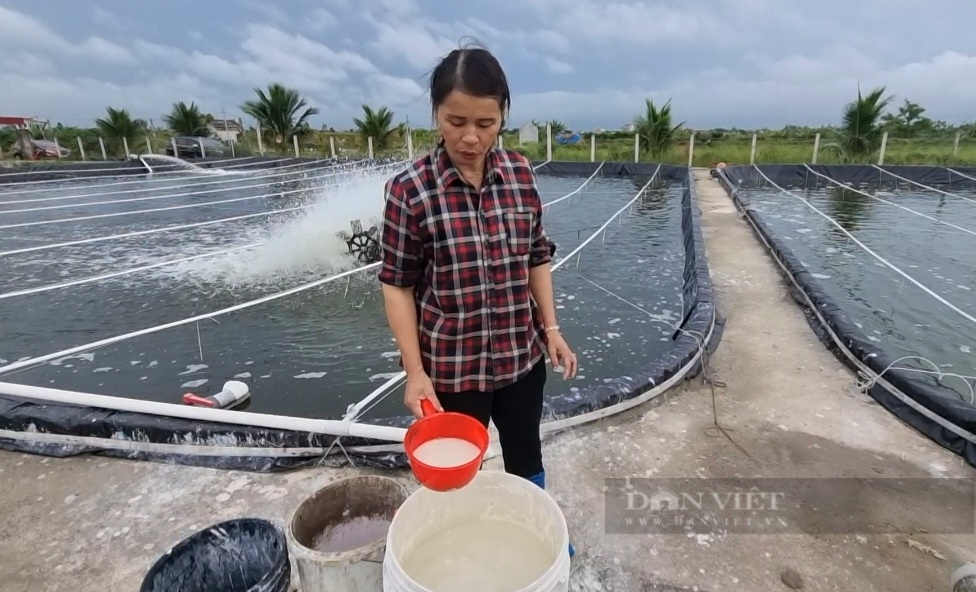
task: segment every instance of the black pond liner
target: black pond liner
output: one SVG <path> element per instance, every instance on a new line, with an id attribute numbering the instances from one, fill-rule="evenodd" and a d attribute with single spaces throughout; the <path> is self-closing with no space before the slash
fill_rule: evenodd
<path id="1" fill-rule="evenodd" d="M 219 523 L 199 531 L 185 539 L 160 556 L 144 576 L 139 592 L 288 592 L 291 585 L 291 570 L 285 534 L 279 527 L 269 521 L 252 518 L 244 518 Z"/>
<path id="2" fill-rule="evenodd" d="M 62 457 L 88 453 L 120 458 L 155 461 L 225 469 L 264 472 L 288 470 L 304 466 L 345 464 L 345 455 L 334 445 L 337 441 L 356 465 L 377 468 L 407 468 L 409 464 L 401 446 L 386 441 L 212 422 L 64 404 L 49 404 L 0 395 L 0 449 Z M 699 206 L 690 168 L 663 164 L 658 172 L 660 180 L 683 185 L 681 226 L 684 246 L 682 330 L 674 332 L 668 352 L 611 381 L 547 398 L 543 421 L 548 422 L 597 411 L 643 396 L 651 399 L 653 389 L 664 390 L 662 386 L 695 377 L 701 370 L 699 341 L 704 341 L 707 352 L 716 348 L 722 334 L 722 322 L 717 319 L 702 232 Z M 607 177 L 631 178 L 643 185 L 658 168 L 656 163 L 605 163 L 598 174 Z M 538 174 L 587 178 L 601 163 L 579 162 L 548 162 L 539 167 Z M 412 416 L 402 416 L 364 420 L 360 423 L 406 428 L 414 422 Z M 240 453 L 215 452 L 214 446 L 231 447 Z M 310 449 L 297 454 L 277 454 L 283 449 Z M 322 452 L 333 447 L 328 457 Z"/>
<path id="3" fill-rule="evenodd" d="M 758 212 L 752 208 L 748 199 L 736 190 L 740 187 L 757 187 L 762 179 L 754 166 L 733 165 L 713 172 L 734 202 L 769 249 L 784 275 L 800 290 L 808 322 L 823 343 L 847 366 L 856 371 L 866 368 L 876 376 L 885 370 L 884 374 L 868 391 L 871 397 L 897 417 L 945 448 L 963 457 L 968 464 L 976 467 L 976 407 L 944 395 L 917 373 L 894 369 L 884 370 L 902 354 L 893 355 L 872 341 L 827 293 L 818 279 L 803 266 L 786 241 L 780 239 Z M 921 184 L 946 190 L 951 187 L 973 189 L 976 182 L 951 172 L 950 168 L 970 177 L 976 177 L 976 167 L 884 166 L 884 170 Z M 904 187 L 905 182 L 885 174 L 876 167 L 859 165 L 810 165 L 811 169 L 840 183 L 890 185 L 897 181 Z M 760 165 L 762 173 L 774 183 L 783 187 L 802 185 L 812 176 L 803 165 Z"/>

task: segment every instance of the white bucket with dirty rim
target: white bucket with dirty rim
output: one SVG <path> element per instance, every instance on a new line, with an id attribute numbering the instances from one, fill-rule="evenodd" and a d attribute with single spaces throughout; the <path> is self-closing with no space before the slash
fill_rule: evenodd
<path id="1" fill-rule="evenodd" d="M 383 592 L 457 592 L 463 590 L 477 590 L 481 592 L 567 592 L 569 587 L 570 566 L 568 529 L 563 513 L 550 495 L 528 480 L 502 472 L 482 470 L 469 485 L 456 491 L 441 493 L 422 488 L 413 493 L 400 507 L 390 525 L 383 564 Z"/>
<path id="2" fill-rule="evenodd" d="M 302 592 L 380 592 L 383 588 L 382 564 L 388 532 L 388 524 L 409 494 L 405 486 L 393 479 L 377 476 L 360 476 L 339 480 L 321 489 L 301 503 L 293 514 L 286 531 L 290 556 L 294 559 Z M 326 544 L 317 544 L 325 534 Z"/>

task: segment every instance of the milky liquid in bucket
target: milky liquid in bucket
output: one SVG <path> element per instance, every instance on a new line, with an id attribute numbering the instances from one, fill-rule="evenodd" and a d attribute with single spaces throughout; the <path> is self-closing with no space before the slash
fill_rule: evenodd
<path id="1" fill-rule="evenodd" d="M 316 535 L 313 544 L 313 550 L 324 553 L 339 553 L 361 548 L 386 539 L 390 525 L 390 519 L 380 516 L 358 516 L 330 526 L 320 533 Z"/>
<path id="2" fill-rule="evenodd" d="M 481 592 L 511 592 L 524 589 L 544 575 L 556 559 L 551 546 L 535 532 L 519 524 L 501 519 L 476 519 L 448 526 L 438 530 L 408 551 L 401 562 L 403 571 L 418 584 L 434 592 L 456 592 L 470 590 Z"/>
<path id="3" fill-rule="evenodd" d="M 416 459 L 427 466 L 442 468 L 449 468 L 464 465 L 478 457 L 481 453 L 480 449 L 474 444 L 466 440 L 458 438 L 435 438 L 424 443 L 417 447 L 413 454 Z"/>

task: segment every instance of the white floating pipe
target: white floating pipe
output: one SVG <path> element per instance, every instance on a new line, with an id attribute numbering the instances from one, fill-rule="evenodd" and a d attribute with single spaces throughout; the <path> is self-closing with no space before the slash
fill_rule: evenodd
<path id="1" fill-rule="evenodd" d="M 543 204 L 543 209 L 544 209 L 569 198 L 581 192 L 587 185 L 601 170 L 605 163 L 604 160 L 598 167 L 579 187 L 563 196 L 547 203 Z"/>
<path id="2" fill-rule="evenodd" d="M 958 171 L 952 168 L 947 168 L 945 169 L 952 173 L 964 178 L 972 181 L 976 181 L 976 177 L 971 176 Z"/>
<path id="3" fill-rule="evenodd" d="M 60 404 L 78 405 L 136 413 L 141 413 L 203 421 L 332 435 L 365 438 L 402 443 L 406 430 L 402 428 L 372 425 L 343 420 L 325 420 L 201 407 L 188 405 L 150 401 L 4 382 L 0 382 L 0 393 L 11 396 Z"/>
<path id="4" fill-rule="evenodd" d="M 266 182 L 200 191 L 194 191 L 136 198 L 126 198 L 122 199 L 75 203 L 53 206 L 45 206 L 7 210 L 0 210 L 0 214 L 18 213 L 89 206 L 103 205 L 195 196 L 205 194 L 255 188 L 268 187 L 280 183 L 280 180 L 275 182 Z M 326 179 L 352 173 L 369 172 L 401 163 L 395 163 L 390 165 L 378 165 L 362 169 L 344 170 L 318 175 L 312 175 L 301 178 L 304 181 Z M 16 200 L 0 201 L 0 205 L 6 205 L 22 203 L 33 203 L 68 199 L 64 197 L 53 197 L 28 200 Z M 138 189 L 117 192 L 113 194 L 129 193 L 142 191 Z M 334 167 L 323 167 L 315 170 L 334 170 Z M 278 195 L 282 192 L 276 192 L 272 194 L 262 194 L 266 196 Z M 279 175 L 266 175 L 265 179 L 274 177 Z M 91 197 L 91 194 L 86 196 L 70 196 L 73 197 Z M 225 183 L 229 181 L 220 181 L 212 183 Z M 291 175 L 296 173 L 285 173 L 281 175 Z M 209 183 L 200 183 L 194 185 L 204 185 Z"/>
<path id="5" fill-rule="evenodd" d="M 236 247 L 160 262 L 121 270 L 74 280 L 3 293 L 0 293 L 0 299 L 22 296 L 95 282 L 167 266 L 198 259 L 211 257 L 232 252 L 254 248 L 266 243 L 258 242 Z"/>
<path id="6" fill-rule="evenodd" d="M 202 320 L 209 320 L 233 312 L 276 300 L 350 276 L 372 268 L 378 267 L 381 263 L 377 262 L 308 283 L 280 292 L 204 314 L 194 316 L 108 338 L 41 356 L 17 362 L 0 367 L 0 375 L 56 359 L 113 344 L 133 338 L 192 323 Z"/>
<path id="7" fill-rule="evenodd" d="M 846 186 L 826 176 L 816 172 L 808 166 L 804 165 L 812 174 L 825 179 L 829 182 L 835 185 L 876 200 L 886 204 L 894 206 L 919 216 L 926 218 L 939 224 L 943 224 L 971 235 L 976 236 L 976 232 L 930 216 L 907 207 L 878 197 L 854 188 Z"/>
<path id="8" fill-rule="evenodd" d="M 146 209 L 133 210 L 67 218 L 0 225 L 0 229 L 6 229 L 81 221 L 114 217 L 192 208 L 203 207 L 214 205 L 261 199 L 273 196 L 280 196 L 309 190 L 310 189 L 286 190 L 272 194 L 266 194 L 197 203 Z M 77 204 L 78 207 L 91 204 Z M 0 214 L 9 213 L 0 211 Z"/>
<path id="9" fill-rule="evenodd" d="M 63 196 L 14 200 L 0 200 L 0 204 L 34 203 L 48 201 L 56 201 L 79 198 L 95 197 L 105 195 L 115 195 L 153 191 L 160 191 L 173 188 L 172 186 L 151 188 L 142 187 L 128 190 L 78 194 Z M 367 162 L 363 160 L 342 164 L 331 164 L 325 166 L 282 173 L 264 174 L 259 178 L 266 179 L 299 174 L 312 170 L 332 170 L 341 169 L 338 174 L 357 170 L 353 168 L 343 169 L 343 167 L 350 167 Z M 155 178 L 130 181 L 119 181 L 93 185 L 89 187 L 116 187 L 124 185 L 139 184 L 143 185 L 160 182 L 179 181 L 183 179 L 158 178 L 163 175 L 172 174 L 181 174 L 183 171 L 165 171 L 153 173 Z M 193 181 L 193 186 L 215 185 L 240 182 L 240 177 L 210 181 Z M 300 163 L 256 171 L 248 172 L 263 172 L 271 170 L 280 170 L 295 167 L 303 166 L 307 167 L 322 162 L 327 162 L 327 158 L 304 163 Z M 51 189 L 42 188 L 38 189 L 18 191 L 17 194 L 33 193 L 51 191 Z M 186 194 L 170 194 L 166 197 L 177 197 L 202 193 L 194 191 Z M 28 183 L 64 182 L 65 178 L 47 181 L 23 182 Z M 225 170 L 239 166 L 249 166 L 250 163 L 242 165 L 233 165 L 220 168 Z M 2 184 L 8 187 L 19 183 Z M 63 207 L 74 207 L 73 203 Z M 368 167 L 360 170 L 370 170 Z M 267 184 L 260 184 L 254 186 L 262 186 Z M 267 161 L 271 163 L 281 161 Z"/>
<path id="10" fill-rule="evenodd" d="M 811 204 L 804 198 L 781 187 L 766 176 L 759 167 L 755 167 L 758 173 L 769 183 L 780 191 L 798 199 L 837 228 L 853 242 L 879 261 L 928 294 L 964 318 L 976 325 L 976 318 L 962 310 L 933 291 L 871 249 L 852 234 L 834 219 Z"/>
<path id="11" fill-rule="evenodd" d="M 186 224 L 126 233 L 64 242 L 17 249 L 0 252 L 0 257 L 11 255 L 76 245 L 128 238 L 169 231 L 201 227 L 227 222 L 308 209 L 315 207 L 316 203 L 299 206 L 224 218 L 203 222 Z"/>
<path id="12" fill-rule="evenodd" d="M 228 222 L 308 209 L 316 204 L 308 205 L 298 206 L 271 211 L 255 213 L 196 223 L 191 223 L 141 231 L 136 231 L 115 235 L 91 238 L 10 250 L 0 252 L 0 257 L 57 248 L 128 238 L 163 232 L 208 226 Z"/>
<path id="13" fill-rule="evenodd" d="M 930 191 L 936 192 L 951 197 L 955 197 L 976 203 L 976 199 L 970 198 L 925 185 L 896 174 L 876 165 L 871 165 L 875 168 L 882 172 L 898 179 Z M 956 173 L 964 177 L 967 176 L 960 173 Z M 951 171 L 953 169 L 946 169 Z M 966 177 L 971 179 L 971 177 Z"/>

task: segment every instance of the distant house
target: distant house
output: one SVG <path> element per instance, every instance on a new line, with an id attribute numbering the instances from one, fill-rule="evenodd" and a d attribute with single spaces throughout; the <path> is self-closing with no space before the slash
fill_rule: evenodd
<path id="1" fill-rule="evenodd" d="M 622 126 L 621 131 L 630 133 L 635 131 L 636 127 L 633 123 L 629 123 Z"/>
<path id="2" fill-rule="evenodd" d="M 537 126 L 531 121 L 528 121 L 519 128 L 519 144 L 538 143 L 539 139 L 539 131 Z"/>
<path id="3" fill-rule="evenodd" d="M 208 126 L 213 135 L 223 142 L 240 142 L 240 135 L 244 132 L 243 127 L 239 121 L 226 119 L 214 119 Z"/>

